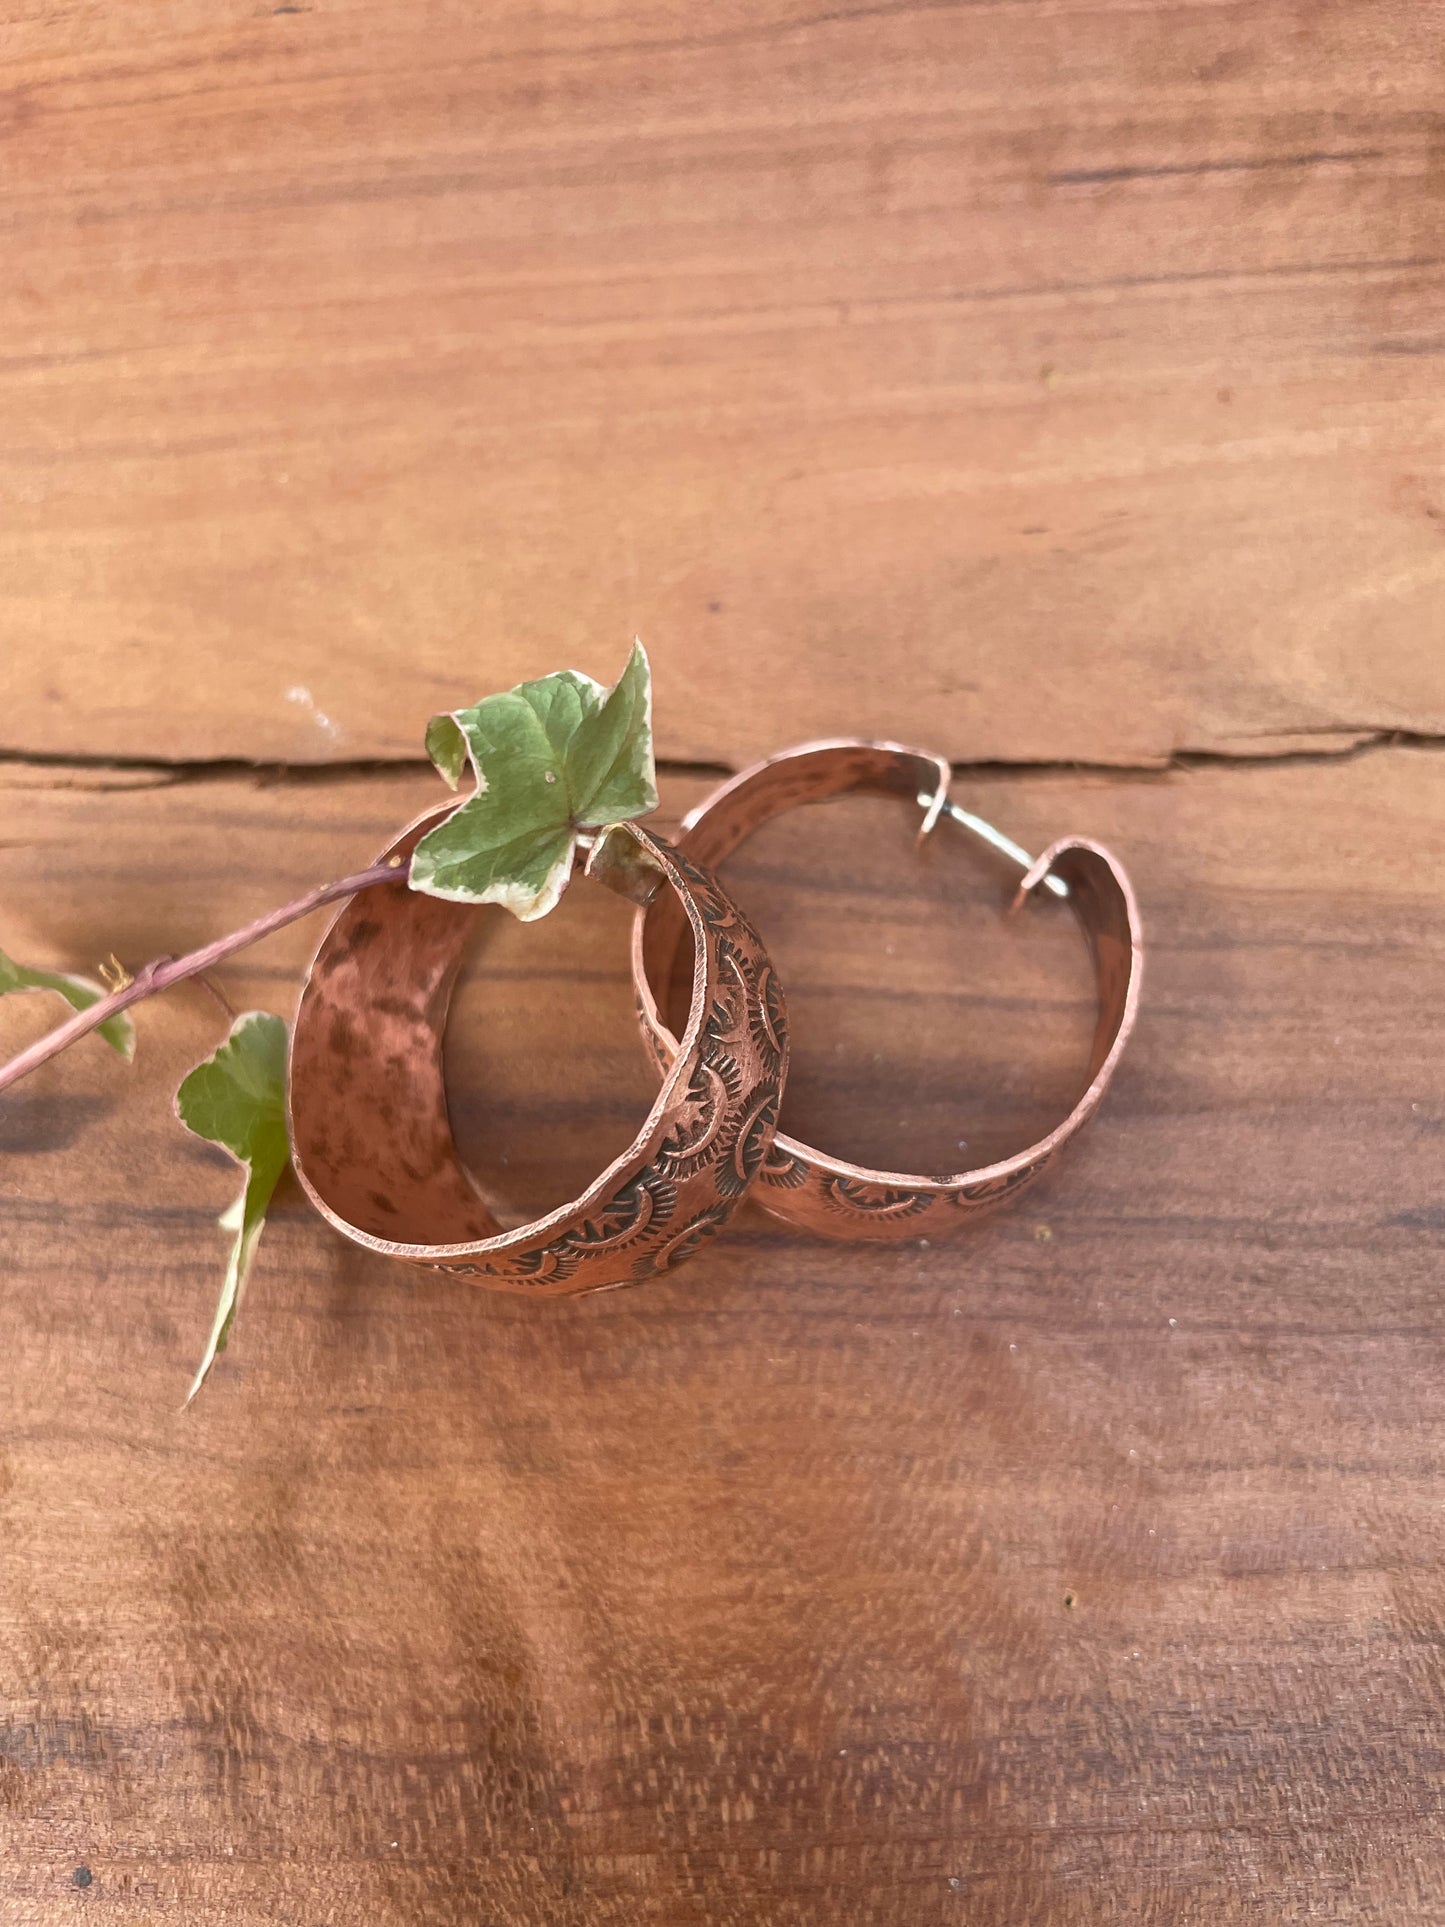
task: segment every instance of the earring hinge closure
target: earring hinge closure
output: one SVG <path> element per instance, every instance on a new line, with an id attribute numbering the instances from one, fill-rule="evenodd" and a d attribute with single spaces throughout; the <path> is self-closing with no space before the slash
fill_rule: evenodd
<path id="1" fill-rule="evenodd" d="M 922 793 L 917 798 L 918 805 L 927 812 L 919 835 L 926 836 L 931 832 L 941 816 L 945 815 L 1013 862 L 1025 873 L 1032 869 L 1035 859 L 1018 844 L 984 819 L 956 804 L 940 791 L 934 794 Z M 1068 885 L 1060 878 L 1051 874 L 1042 879 L 1043 884 L 1056 898 L 1065 899 L 1069 896 Z"/>

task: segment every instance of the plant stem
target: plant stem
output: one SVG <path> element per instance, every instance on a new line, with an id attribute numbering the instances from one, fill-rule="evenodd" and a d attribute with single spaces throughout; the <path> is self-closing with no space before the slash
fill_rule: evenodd
<path id="1" fill-rule="evenodd" d="M 379 884 L 405 884 L 406 866 L 387 862 L 324 885 L 183 957 L 155 959 L 141 968 L 130 983 L 79 1012 L 0 1067 L 0 1091 L 9 1087 L 129 1006 L 185 980 L 200 975 L 224 959 L 332 901 Z"/>

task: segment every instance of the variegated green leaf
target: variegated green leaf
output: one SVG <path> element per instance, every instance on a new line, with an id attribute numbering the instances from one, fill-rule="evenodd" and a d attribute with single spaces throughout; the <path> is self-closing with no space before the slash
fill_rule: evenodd
<path id="1" fill-rule="evenodd" d="M 195 1134 L 226 1149 L 244 1169 L 245 1181 L 241 1192 L 219 1221 L 233 1236 L 224 1281 L 202 1361 L 188 1394 L 187 1403 L 196 1396 L 218 1354 L 226 1347 L 274 1189 L 290 1158 L 285 1098 L 287 1026 L 278 1016 L 252 1011 L 237 1017 L 226 1041 L 184 1079 L 176 1094 L 176 1111 L 182 1123 Z"/>
<path id="2" fill-rule="evenodd" d="M 476 792 L 417 844 L 408 877 L 413 888 L 450 900 L 504 905 L 522 920 L 534 920 L 552 909 L 571 878 L 578 831 L 627 820 L 655 807 L 648 665 L 640 644 L 611 692 L 578 671 L 560 671 L 431 721 L 426 750 L 453 788 L 469 762 L 476 778 Z"/>

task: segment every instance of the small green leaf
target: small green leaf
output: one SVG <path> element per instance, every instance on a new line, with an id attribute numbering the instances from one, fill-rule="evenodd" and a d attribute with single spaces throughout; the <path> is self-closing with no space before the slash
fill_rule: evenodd
<path id="1" fill-rule="evenodd" d="M 27 968 L 17 963 L 0 951 L 0 995 L 13 991 L 34 990 L 50 990 L 60 995 L 76 1012 L 87 1009 L 109 994 L 103 986 L 79 976 Z M 99 1035 L 128 1061 L 134 1057 L 135 1037 L 133 1024 L 128 1014 L 122 1012 L 97 1026 Z"/>
<path id="2" fill-rule="evenodd" d="M 468 759 L 476 776 L 476 793 L 418 842 L 408 875 L 412 888 L 454 901 L 502 904 L 525 922 L 553 909 L 572 874 L 578 831 L 626 820 L 654 808 L 648 660 L 638 644 L 619 683 L 610 692 L 578 671 L 560 671 L 431 721 L 426 738 L 428 754 L 454 788 Z"/>
<path id="3" fill-rule="evenodd" d="M 285 1099 L 287 1026 L 280 1017 L 253 1010 L 236 1018 L 226 1042 L 182 1081 L 174 1102 L 179 1120 L 195 1134 L 228 1150 L 246 1173 L 242 1192 L 219 1220 L 223 1229 L 234 1234 L 221 1293 L 203 1359 L 185 1402 L 194 1399 L 220 1351 L 225 1350 L 274 1189 L 290 1158 Z"/>
<path id="4" fill-rule="evenodd" d="M 567 752 L 567 773 L 574 822 L 582 827 L 605 827 L 646 814 L 657 807 L 651 716 L 650 666 L 640 641 L 636 643 L 624 673 L 599 707 L 580 721 Z"/>

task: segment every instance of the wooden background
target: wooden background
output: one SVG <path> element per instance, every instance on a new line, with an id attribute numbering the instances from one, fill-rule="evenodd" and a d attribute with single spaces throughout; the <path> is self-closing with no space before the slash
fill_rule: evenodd
<path id="1" fill-rule="evenodd" d="M 1151 945 L 1142 1025 L 1100 1120 L 1022 1206 L 949 1245 L 873 1251 L 795 1239 L 750 1206 L 725 1241 L 664 1283 L 568 1304 L 501 1299 L 351 1251 L 285 1190 L 233 1346 L 196 1409 L 176 1411 L 210 1316 L 232 1168 L 170 1121 L 169 1092 L 224 1025 L 199 988 L 144 1007 L 133 1070 L 88 1044 L 0 1100 L 0 1923 L 206 1927 L 723 1927 L 1291 1923 L 1434 1927 L 1445 1917 L 1445 1316 L 1441 1304 L 1445 892 L 1445 9 L 1435 0 L 993 0 L 993 4 L 501 0 L 489 5 L 34 3 L 0 7 L 0 945 L 72 969 L 187 947 L 368 856 L 435 791 L 414 753 L 430 710 L 567 662 L 610 677 L 637 630 L 654 653 L 670 815 L 724 765 L 817 731 L 891 732 L 957 758 L 959 795 L 1034 847 L 1067 830 L 1104 837 L 1134 871 Z M 1066 914 L 999 923 L 1003 874 L 959 844 L 918 859 L 896 807 L 849 802 L 774 827 L 728 869 L 791 985 L 797 1050 L 787 1121 L 847 1154 L 921 1166 L 1020 1146 L 1067 1104 L 1084 1059 L 1089 978 Z M 625 972 L 626 908 L 587 887 L 542 927 L 488 926 L 452 1025 L 458 1135 L 521 1212 L 561 1200 L 627 1139 L 649 1096 Z M 315 928 L 296 928 L 223 973 L 234 1003 L 287 1011 Z M 0 1009 L 6 1052 L 44 1027 L 39 999 Z"/>

